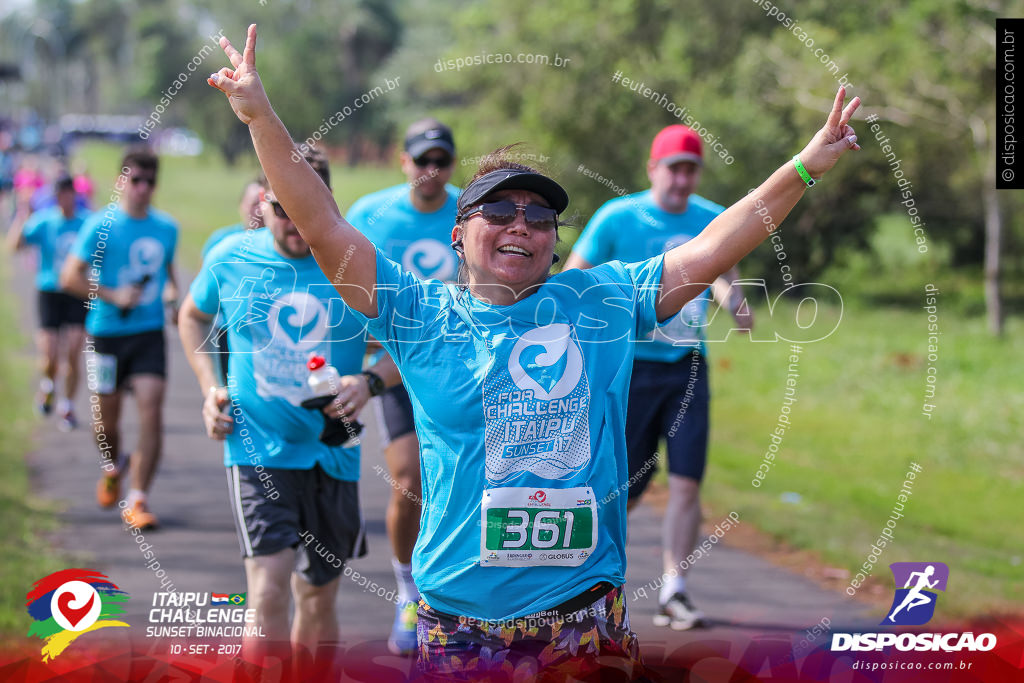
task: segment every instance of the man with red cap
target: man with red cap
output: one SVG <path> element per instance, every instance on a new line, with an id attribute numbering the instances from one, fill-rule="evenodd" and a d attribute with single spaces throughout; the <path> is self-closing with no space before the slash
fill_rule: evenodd
<path id="1" fill-rule="evenodd" d="M 685 577 L 689 566 L 685 559 L 697 545 L 701 515 L 699 488 L 705 470 L 709 419 L 709 389 L 703 336 L 710 290 L 717 302 L 732 313 L 740 329 L 749 330 L 754 322 L 740 291 L 729 287 L 739 274 L 734 267 L 714 282 L 708 291 L 687 303 L 675 318 L 637 343 L 629 394 L 626 427 L 629 467 L 628 510 L 636 506 L 653 473 L 661 437 L 666 441 L 669 476 L 669 500 L 663 523 L 663 581 L 655 623 L 683 631 L 697 625 L 702 616 L 688 596 Z M 671 125 L 660 131 L 653 141 L 647 171 L 651 184 L 650 190 L 609 200 L 593 216 L 574 246 L 565 268 L 586 268 L 610 261 L 634 262 L 656 256 L 694 238 L 725 208 L 695 194 L 703 167 L 702 141 L 697 133 L 684 125 Z"/>

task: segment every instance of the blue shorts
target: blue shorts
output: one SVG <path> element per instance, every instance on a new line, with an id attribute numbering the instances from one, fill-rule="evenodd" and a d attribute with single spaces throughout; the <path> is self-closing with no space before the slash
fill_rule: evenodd
<path id="1" fill-rule="evenodd" d="M 634 362 L 630 386 L 626 425 L 626 436 L 630 475 L 629 498 L 634 499 L 642 494 L 656 469 L 659 438 L 666 438 L 669 473 L 701 481 L 705 471 L 709 425 L 709 389 L 707 365 L 703 356 L 695 350 L 674 363 L 668 363 L 638 360 Z"/>

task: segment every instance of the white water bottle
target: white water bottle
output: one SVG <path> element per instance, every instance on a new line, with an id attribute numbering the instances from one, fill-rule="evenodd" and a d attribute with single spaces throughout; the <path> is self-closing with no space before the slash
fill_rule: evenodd
<path id="1" fill-rule="evenodd" d="M 323 356 L 312 354 L 305 365 L 310 372 L 307 383 L 312 396 L 301 403 L 304 408 L 322 411 L 340 391 L 340 374 L 334 366 L 328 364 Z M 351 447 L 359 444 L 359 439 L 363 426 L 357 419 L 332 418 L 322 413 L 324 428 L 320 435 L 320 441 L 329 446 Z"/>
<path id="2" fill-rule="evenodd" d="M 334 396 L 340 391 L 340 375 L 334 366 L 327 364 L 324 357 L 313 354 L 307 362 L 307 367 L 310 371 L 307 383 L 313 397 Z"/>

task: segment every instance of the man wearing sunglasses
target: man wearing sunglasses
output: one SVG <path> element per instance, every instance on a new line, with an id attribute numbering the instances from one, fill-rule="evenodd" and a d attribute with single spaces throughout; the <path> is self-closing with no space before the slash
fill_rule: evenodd
<path id="1" fill-rule="evenodd" d="M 387 256 L 422 278 L 452 282 L 457 275 L 458 261 L 450 243 L 450 232 L 455 219 L 459 190 L 449 184 L 455 160 L 455 146 L 451 129 L 432 117 L 413 122 L 407 130 L 400 161 L 408 182 L 359 198 L 347 213 L 347 220 Z M 411 575 L 411 557 L 419 529 L 421 490 L 418 441 L 414 430 L 412 406 L 406 389 L 401 384 L 389 390 L 374 402 L 390 475 L 394 483 L 386 514 L 386 523 L 393 550 L 392 563 L 402 602 L 397 608 L 388 647 L 395 654 L 409 654 L 416 646 L 416 604 L 419 594 Z"/>
<path id="2" fill-rule="evenodd" d="M 244 561 L 250 602 L 265 635 L 275 643 L 291 642 L 315 653 L 318 643 L 338 640 L 336 602 L 340 576 L 348 559 L 366 554 L 358 494 L 359 444 L 322 440 L 323 418 L 302 403 L 309 398 L 307 361 L 313 352 L 339 371 L 334 400 L 321 410 L 331 418 L 354 418 L 369 398 L 400 379 L 389 356 L 365 373 L 360 372 L 366 344 L 360 326 L 314 261 L 309 248 L 262 176 L 259 194 L 266 230 L 229 235 L 211 250 L 182 304 L 180 327 L 182 343 L 205 400 L 201 411 L 209 438 L 223 442 L 229 494 Z M 232 349 L 224 382 L 216 371 L 207 345 L 215 315 L 220 318 Z M 331 179 L 326 156 L 312 149 L 304 157 L 327 188 Z M 294 601 L 294 618 L 289 628 L 289 611 Z"/>
<path id="3" fill-rule="evenodd" d="M 125 469 L 121 452 L 119 423 L 124 389 L 128 389 L 135 397 L 140 422 L 138 447 L 130 457 L 130 491 L 121 507 L 124 520 L 132 528 L 155 528 L 159 523 L 149 508 L 147 494 L 154 480 L 162 450 L 162 413 L 166 381 L 165 306 L 172 308 L 172 321 L 176 318 L 177 292 L 173 264 L 178 228 L 170 216 L 150 208 L 158 173 L 158 158 L 147 148 L 130 149 L 122 161 L 123 174 L 114 188 L 120 195 L 120 205 L 112 204 L 92 215 L 84 224 L 62 270 L 61 285 L 71 293 L 91 302 L 85 325 L 94 353 L 87 357 L 87 373 L 91 390 L 98 396 L 92 405 L 93 430 L 105 470 L 97 486 L 97 502 L 103 507 L 112 507 L 120 498 L 120 479 Z"/>
<path id="4" fill-rule="evenodd" d="M 705 469 L 709 422 L 709 390 L 703 338 L 708 300 L 707 290 L 684 306 L 679 315 L 637 343 L 629 393 L 626 432 L 630 472 L 627 509 L 635 507 L 653 474 L 660 438 L 666 441 L 669 476 L 669 501 L 663 521 L 663 582 L 655 623 L 681 631 L 696 626 L 703 615 L 693 604 L 686 590 L 687 556 L 692 553 L 698 540 L 701 515 L 699 488 Z M 670 125 L 658 133 L 653 142 L 647 168 L 652 189 L 609 201 L 595 213 L 574 246 L 565 268 L 586 268 L 613 260 L 632 262 L 654 257 L 696 237 L 725 208 L 695 194 L 703 166 L 702 141 L 696 132 L 683 125 Z M 738 288 L 729 290 L 739 271 L 734 267 L 716 280 L 711 289 L 717 302 L 732 313 L 740 329 L 749 330 L 754 322 Z"/>

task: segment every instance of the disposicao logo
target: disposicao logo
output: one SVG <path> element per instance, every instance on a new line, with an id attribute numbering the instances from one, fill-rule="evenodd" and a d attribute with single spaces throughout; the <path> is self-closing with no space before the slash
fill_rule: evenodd
<path id="1" fill-rule="evenodd" d="M 74 568 L 58 571 L 35 582 L 26 599 L 27 612 L 34 620 L 27 634 L 45 640 L 41 652 L 43 661 L 51 660 L 61 654 L 70 644 L 82 634 L 108 627 L 129 627 L 128 623 L 108 618 L 124 612 L 122 603 L 130 598 L 103 574 L 91 569 Z"/>
<path id="2" fill-rule="evenodd" d="M 916 626 L 925 624 L 933 618 L 938 596 L 937 591 L 945 591 L 949 574 L 948 566 L 940 562 L 897 562 L 890 565 L 896 587 L 893 601 L 881 626 Z M 996 636 L 988 632 L 975 636 L 972 632 L 958 633 L 906 633 L 882 632 L 878 633 L 833 633 L 831 651 L 880 651 L 888 647 L 894 647 L 900 651 L 988 651 L 996 646 Z"/>
<path id="3" fill-rule="evenodd" d="M 945 591 L 949 573 L 948 565 L 940 562 L 898 562 L 890 565 L 897 587 L 894 598 L 887 617 L 882 621 L 880 625 L 923 625 L 933 617 L 938 595 L 934 590 Z"/>

